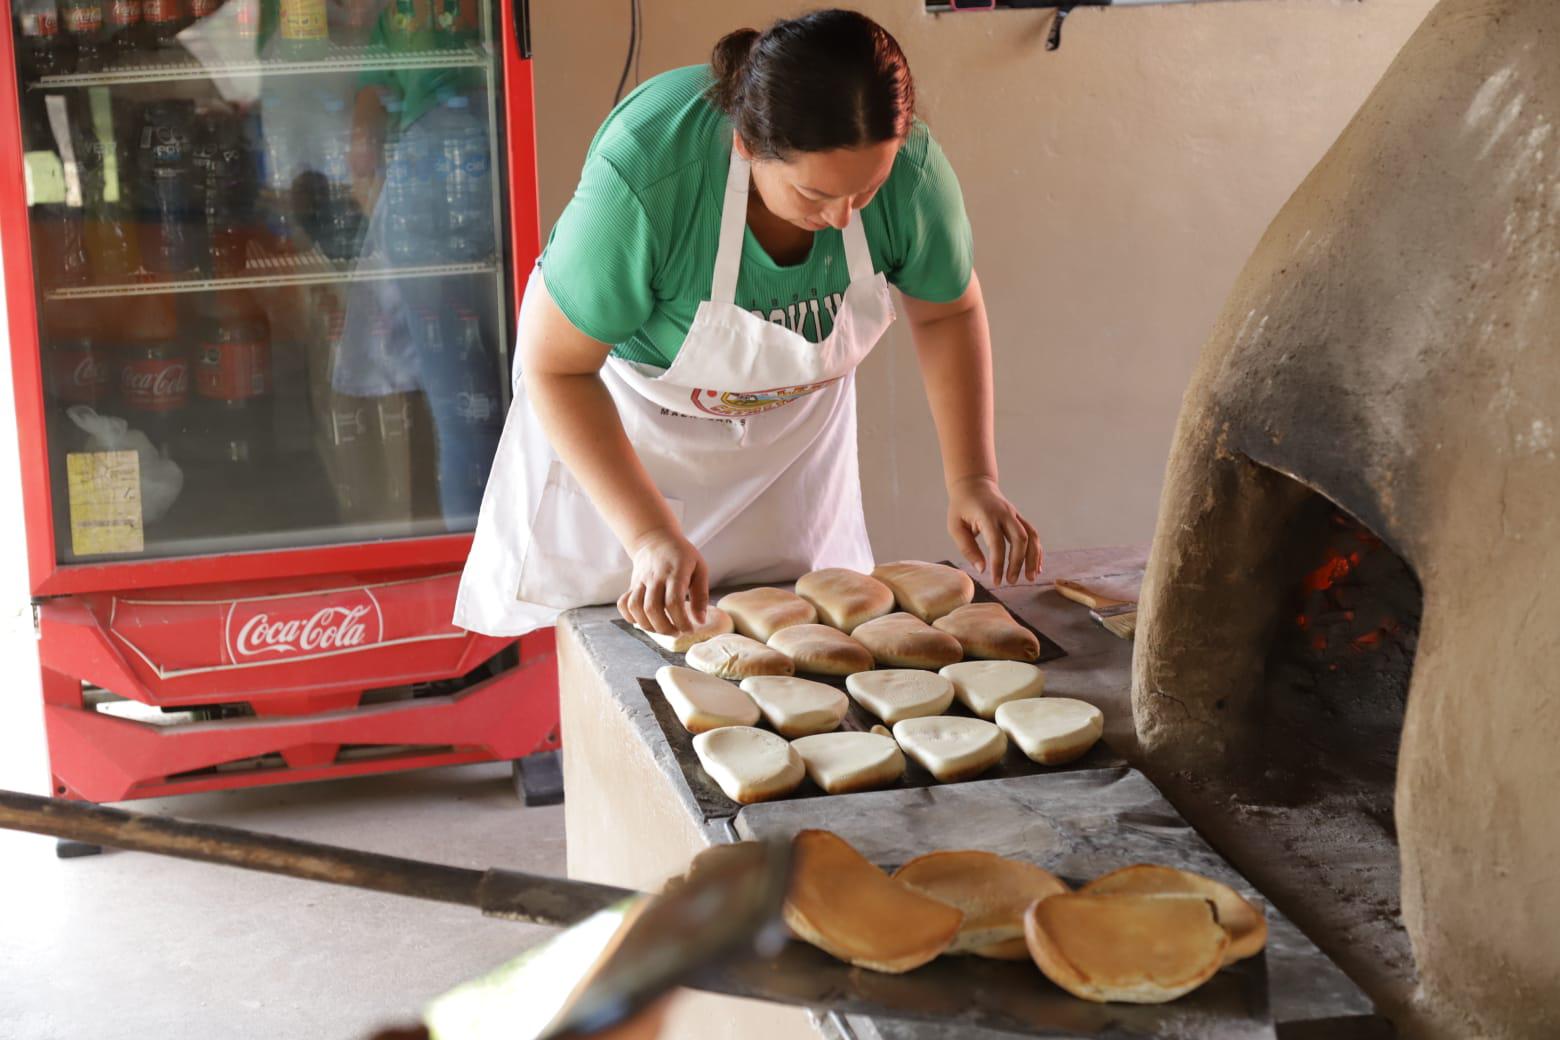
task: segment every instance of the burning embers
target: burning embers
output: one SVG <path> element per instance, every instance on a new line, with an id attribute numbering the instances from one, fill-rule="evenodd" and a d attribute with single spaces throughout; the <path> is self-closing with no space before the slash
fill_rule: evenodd
<path id="1" fill-rule="evenodd" d="M 1299 606 L 1293 616 L 1296 629 L 1305 634 L 1305 643 L 1327 669 L 1331 671 L 1379 652 L 1412 659 L 1417 623 L 1417 604 L 1394 602 L 1392 597 L 1371 596 L 1371 592 L 1403 567 L 1381 540 L 1341 510 L 1333 509 L 1327 525 L 1334 535 L 1327 539 L 1322 552 L 1322 562 L 1300 580 L 1297 592 Z M 1399 613 L 1405 606 L 1415 611 L 1415 626 L 1406 628 Z"/>

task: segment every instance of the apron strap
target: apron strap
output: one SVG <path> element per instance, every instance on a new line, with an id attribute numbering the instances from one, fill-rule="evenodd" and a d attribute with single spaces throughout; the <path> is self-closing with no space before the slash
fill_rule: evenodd
<path id="1" fill-rule="evenodd" d="M 870 252 L 864 229 L 861 210 L 853 210 L 847 226 L 842 233 L 848 268 L 848 272 L 852 282 L 873 278 L 876 273 L 873 268 Z"/>
<path id="2" fill-rule="evenodd" d="M 733 146 L 725 191 L 712 284 L 711 301 L 717 303 L 734 303 L 746 227 L 750 164 Z"/>

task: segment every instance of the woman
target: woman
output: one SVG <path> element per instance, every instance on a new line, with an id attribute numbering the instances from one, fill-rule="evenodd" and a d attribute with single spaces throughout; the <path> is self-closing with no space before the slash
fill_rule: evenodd
<path id="1" fill-rule="evenodd" d="M 988 329 L 957 180 L 925 126 L 914 119 L 914 87 L 905 57 L 891 35 L 858 12 L 829 10 L 726 36 L 708 66 L 676 70 L 647 81 L 612 112 L 591 145 L 578 189 L 554 229 L 520 308 L 516 390 L 457 600 L 456 624 L 495 635 L 519 634 L 552 622 L 561 608 L 616 600 L 624 618 L 658 633 L 686 630 L 703 617 L 710 585 L 787 581 L 818 567 L 872 568 L 857 469 L 854 372 L 895 316 L 887 284 L 900 288 L 938 433 L 949 503 L 948 528 L 965 558 L 999 583 L 1038 573 L 1041 549 L 1035 530 L 999 490 L 993 442 Z"/>

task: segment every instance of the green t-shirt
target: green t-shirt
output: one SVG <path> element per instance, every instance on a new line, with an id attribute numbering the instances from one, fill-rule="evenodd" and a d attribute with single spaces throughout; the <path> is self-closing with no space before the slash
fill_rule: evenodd
<path id="1" fill-rule="evenodd" d="M 541 259 L 545 284 L 553 300 L 575 327 L 591 338 L 614 346 L 613 355 L 665 368 L 678 352 L 700 302 L 709 299 L 733 132 L 728 119 L 703 96 L 711 80 L 706 65 L 669 71 L 642 84 L 613 111 L 593 139 L 576 192 L 554 227 Z M 968 286 L 972 269 L 972 238 L 956 176 L 925 125 L 917 121 L 900 151 L 887 181 L 861 214 L 874 268 L 907 295 L 933 303 L 957 299 Z M 736 295 L 737 304 L 816 343 L 832 331 L 834 313 L 850 280 L 839 230 L 818 231 L 807 259 L 793 266 L 777 266 L 748 230 L 745 236 Z"/>

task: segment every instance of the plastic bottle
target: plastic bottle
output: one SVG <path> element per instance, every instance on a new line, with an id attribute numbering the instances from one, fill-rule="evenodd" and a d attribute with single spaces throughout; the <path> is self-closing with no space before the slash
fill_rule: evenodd
<path id="1" fill-rule="evenodd" d="M 154 46 L 171 46 L 175 44 L 177 35 L 187 24 L 185 0 L 142 0 L 142 19 L 145 35 Z"/>
<path id="2" fill-rule="evenodd" d="M 351 167 L 352 123 L 345 101 L 338 96 L 327 96 L 323 101 L 325 118 L 320 145 L 320 172 L 324 178 L 318 216 L 317 241 L 325 255 L 334 260 L 347 260 L 359 255 L 364 222 L 362 212 L 353 193 L 353 176 Z"/>
<path id="3" fill-rule="evenodd" d="M 392 50 L 409 50 L 418 49 L 421 43 L 426 40 L 430 26 L 430 0 L 390 0 L 388 24 L 388 43 Z"/>
<path id="4" fill-rule="evenodd" d="M 275 56 L 291 60 L 308 60 L 322 57 L 328 50 L 328 24 L 325 0 L 281 0 Z"/>
<path id="5" fill-rule="evenodd" d="M 216 12 L 221 5 L 221 0 L 188 0 L 189 6 L 189 17 L 192 22 L 208 17 Z"/>
<path id="6" fill-rule="evenodd" d="M 110 48 L 123 59 L 142 47 L 142 0 L 107 0 L 105 8 L 105 29 L 110 41 Z"/>
<path id="7" fill-rule="evenodd" d="M 398 266 L 418 265 L 435 259 L 438 251 L 434 236 L 438 228 L 434 146 L 428 134 L 417 132 L 390 133 L 387 143 L 386 177 L 384 189 L 386 254 L 389 262 Z M 394 125 L 399 120 L 399 112 L 391 109 L 389 123 Z"/>
<path id="8" fill-rule="evenodd" d="M 161 101 L 148 104 L 143 113 L 137 160 L 140 184 L 140 209 L 143 235 L 142 262 L 150 272 L 168 275 L 184 274 L 198 266 L 194 232 L 196 219 L 192 136 L 193 108 L 190 102 Z"/>
<path id="9" fill-rule="evenodd" d="M 90 123 L 76 147 L 83 200 L 84 242 L 91 281 L 99 285 L 117 284 L 129 281 L 139 268 L 138 248 L 134 236 L 134 222 L 125 201 L 112 124 L 98 126 Z"/>
<path id="10" fill-rule="evenodd" d="M 492 363 L 484 344 L 478 315 L 462 307 L 455 312 L 454 363 L 457 376 L 453 387 L 456 397 L 454 413 L 458 418 L 459 429 L 450 432 L 467 444 L 494 447 L 501 418 L 501 405 L 491 367 Z M 468 451 L 462 453 L 465 472 L 443 475 L 443 479 L 454 479 L 474 506 L 480 499 L 492 460 L 491 451 Z"/>
<path id="11" fill-rule="evenodd" d="M 75 52 L 75 71 L 84 73 L 98 71 L 107 63 L 107 40 L 105 34 L 105 22 L 102 0 L 62 0 L 60 11 L 61 19 Z"/>
<path id="12" fill-rule="evenodd" d="M 119 387 L 121 403 L 132 428 L 141 430 L 160 448 L 169 448 L 181 440 L 190 394 L 190 378 L 188 356 L 180 341 L 177 314 L 172 298 L 167 296 L 144 296 L 120 302 L 119 314 L 127 337 L 121 358 Z"/>
<path id="13" fill-rule="evenodd" d="M 441 140 L 437 168 L 445 210 L 445 225 L 442 236 L 443 256 L 452 262 L 469 262 L 488 258 L 494 249 L 492 178 L 489 146 L 486 131 L 471 112 L 469 98 L 457 95 L 446 100 L 446 130 Z"/>
<path id="14" fill-rule="evenodd" d="M 34 77 L 58 75 L 72 71 L 74 64 L 68 52 L 68 41 L 61 35 L 58 11 L 53 0 L 18 0 L 18 19 L 19 57 L 23 68 Z"/>
<path id="15" fill-rule="evenodd" d="M 433 0 L 432 22 L 437 46 L 445 48 L 460 48 L 468 46 L 475 37 L 477 16 L 475 0 Z"/>
<path id="16" fill-rule="evenodd" d="M 206 181 L 204 194 L 206 234 L 212 274 L 217 277 L 229 277 L 242 274 L 246 265 L 247 246 L 254 221 L 258 179 L 253 156 L 237 119 L 229 117 L 219 123 L 211 158 L 206 168 Z"/>
<path id="17" fill-rule="evenodd" d="M 269 325 L 262 310 L 244 293 L 231 292 L 214 295 L 208 302 L 194 362 L 195 415 L 191 424 L 196 435 L 186 450 L 191 457 L 204 457 L 232 463 L 250 463 L 270 456 L 274 440 L 272 420 L 272 357 Z"/>

